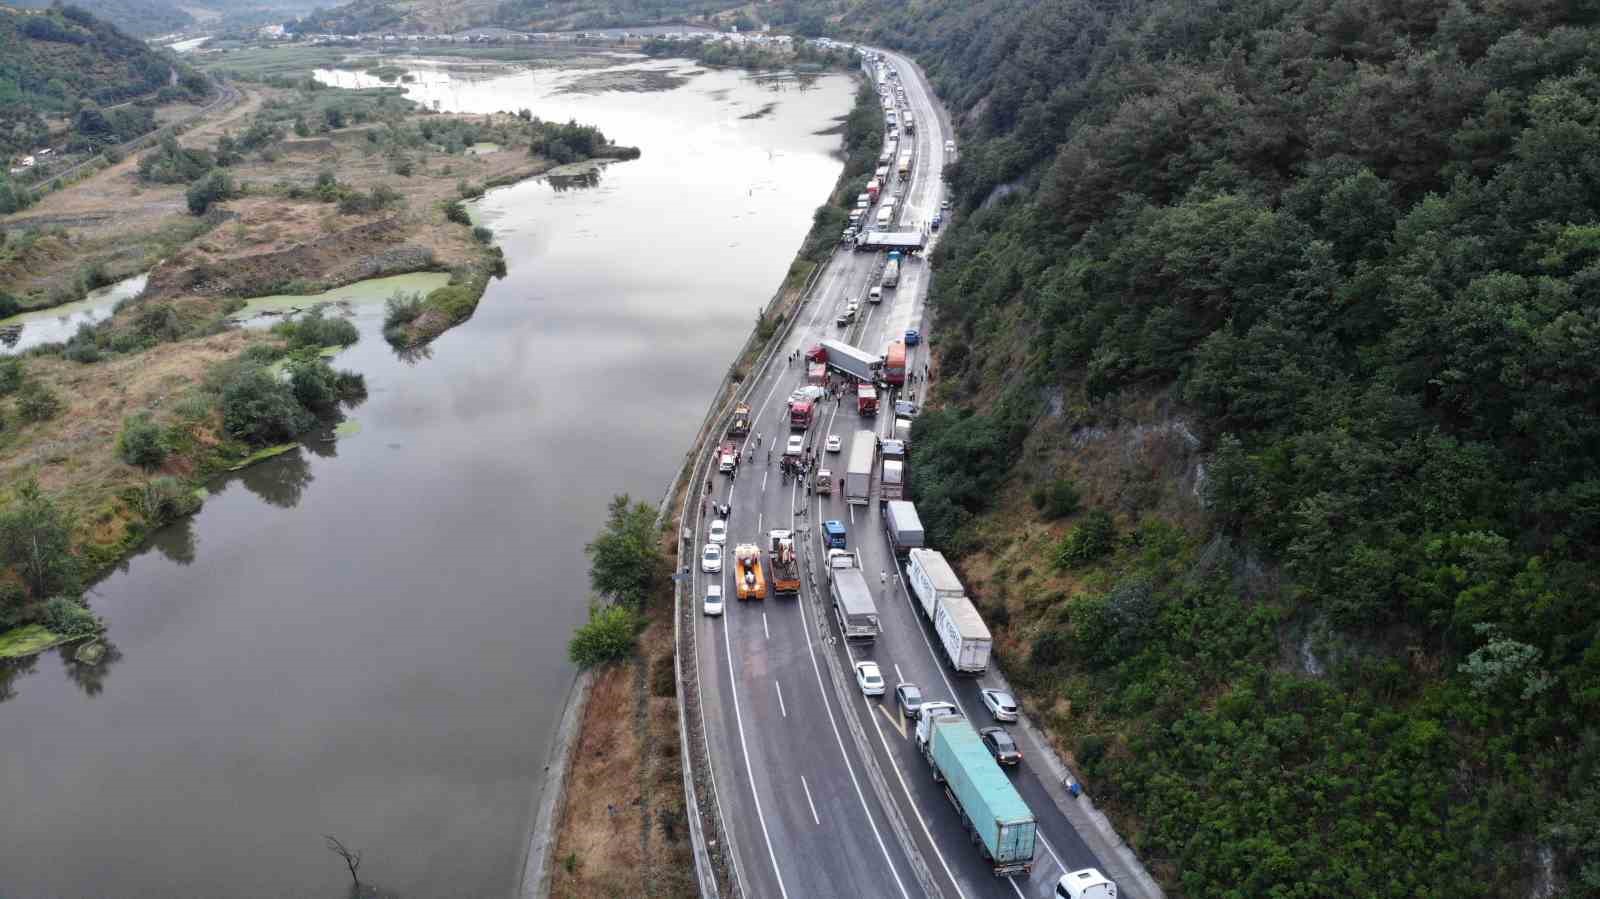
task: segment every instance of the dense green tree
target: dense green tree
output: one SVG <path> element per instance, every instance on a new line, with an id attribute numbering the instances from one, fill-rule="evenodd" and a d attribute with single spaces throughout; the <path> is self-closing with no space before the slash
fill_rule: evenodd
<path id="1" fill-rule="evenodd" d="M 626 494 L 614 497 L 609 506 L 607 521 L 600 533 L 584 548 L 590 559 L 590 581 L 595 592 L 629 608 L 643 608 L 664 575 L 664 557 L 661 549 L 655 509 L 642 502 L 632 502 Z"/>
<path id="2" fill-rule="evenodd" d="M 79 585 L 80 569 L 77 558 L 72 551 L 72 521 L 49 496 L 44 495 L 35 481 L 29 480 L 17 486 L 11 500 L 0 508 L 0 558 L 14 569 L 36 598 L 75 591 Z"/>

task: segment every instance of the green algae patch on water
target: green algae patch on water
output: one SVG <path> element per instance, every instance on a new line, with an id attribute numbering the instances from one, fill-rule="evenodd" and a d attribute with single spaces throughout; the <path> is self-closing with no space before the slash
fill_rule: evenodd
<path id="1" fill-rule="evenodd" d="M 33 624 L 0 633 L 0 659 L 17 658 L 33 655 L 67 641 L 67 638 L 50 631 L 41 625 Z"/>
<path id="2" fill-rule="evenodd" d="M 300 443 L 292 442 L 268 447 L 256 451 L 228 468 L 229 471 L 238 471 L 265 460 L 286 453 L 299 447 Z"/>
<path id="3" fill-rule="evenodd" d="M 338 423 L 333 429 L 333 433 L 339 437 L 348 437 L 357 435 L 361 432 L 362 426 L 359 420 L 349 419 Z"/>
<path id="4" fill-rule="evenodd" d="M 249 319 L 265 313 L 279 314 L 295 310 L 305 310 L 317 305 L 329 303 L 355 305 L 383 303 L 397 291 L 428 293 L 449 283 L 450 274 L 437 272 L 422 272 L 369 279 L 315 294 L 282 294 L 253 298 L 234 316 L 236 320 Z"/>

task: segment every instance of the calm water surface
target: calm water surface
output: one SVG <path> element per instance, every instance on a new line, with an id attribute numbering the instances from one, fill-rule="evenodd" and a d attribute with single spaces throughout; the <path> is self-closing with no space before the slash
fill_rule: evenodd
<path id="1" fill-rule="evenodd" d="M 92 607 L 109 621 L 114 658 L 88 673 L 54 652 L 0 673 L 0 896 L 344 896 L 348 878 L 319 835 L 329 832 L 366 851 L 363 878 L 405 897 L 498 896 L 515 890 L 553 728 L 572 677 L 564 646 L 587 601 L 585 545 L 618 491 L 655 501 L 679 464 L 707 401 L 838 174 L 837 137 L 816 135 L 849 109 L 851 84 L 841 76 L 775 87 L 729 72 L 700 73 L 670 92 L 553 95 L 568 73 L 545 71 L 440 84 L 441 70 L 420 71 L 417 92 L 440 91 L 441 106 L 471 111 L 527 107 L 548 118 L 576 117 L 645 152 L 641 160 L 609 166 L 593 185 L 532 182 L 492 192 L 478 206 L 511 264 L 470 322 L 437 340 L 427 357 L 402 361 L 380 340 L 381 305 L 349 304 L 364 339 L 335 363 L 366 372 L 371 397 L 352 413 L 360 433 L 321 441 L 220 483 L 200 514 L 161 535 L 92 593 Z M 777 110 L 762 119 L 740 117 L 776 100 Z"/>

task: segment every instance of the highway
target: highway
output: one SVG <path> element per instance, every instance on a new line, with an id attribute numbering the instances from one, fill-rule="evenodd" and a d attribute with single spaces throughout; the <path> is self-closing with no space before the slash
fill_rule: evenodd
<path id="1" fill-rule="evenodd" d="M 826 266 L 809 301 L 768 366 L 752 374 L 753 457 L 731 479 L 706 462 L 691 483 L 700 498 L 730 505 L 724 572 L 705 574 L 697 559 L 712 517 L 697 505 L 693 591 L 697 610 L 709 584 L 722 584 L 727 609 L 721 617 L 696 616 L 697 678 L 716 788 L 739 880 L 751 897 L 1048 897 L 1061 873 L 1091 866 L 1115 875 L 1089 845 L 1103 845 L 1093 833 L 1087 842 L 1055 805 L 1064 789 L 1032 761 L 1044 755 L 1022 727 L 1007 726 L 1026 758 L 1010 776 L 1039 823 L 1040 844 L 1030 876 L 996 878 L 921 758 L 891 696 L 894 683 L 917 683 L 928 700 L 954 701 L 977 728 L 993 723 L 978 696 L 979 686 L 999 686 L 992 673 L 980 680 L 949 675 L 932 629 L 927 625 L 885 540 L 877 501 L 850 507 L 839 494 L 809 497 L 802 481 L 784 481 L 775 463 L 789 434 L 787 397 L 804 381 L 803 366 L 786 358 L 826 337 L 840 338 L 877 355 L 910 327 L 928 333 L 925 305 L 930 276 L 924 257 L 905 262 L 898 288 L 885 290 L 882 305 L 862 304 L 864 320 L 846 329 L 833 322 L 850 298 L 864 299 L 883 267 L 884 255 L 840 247 Z M 899 74 L 918 128 L 900 141 L 916 145 L 910 180 L 885 188 L 900 199 L 900 231 L 924 227 L 939 209 L 949 124 L 918 69 L 902 56 L 883 54 Z M 828 518 L 843 521 L 876 597 L 882 634 L 871 644 L 843 642 L 828 603 L 819 525 Z M 859 417 L 851 395 L 836 404 L 824 399 L 806 439 L 836 476 L 843 472 L 853 441 L 891 430 L 895 398 L 921 400 L 926 343 L 908 349 L 907 370 L 920 376 L 900 397 L 884 396 L 877 418 Z M 767 549 L 767 532 L 773 528 L 793 529 L 808 571 L 799 596 L 741 603 L 734 598 L 733 547 L 748 542 Z M 864 658 L 879 663 L 891 695 L 867 699 L 855 686 L 851 665 Z M 844 439 L 843 453 L 823 453 L 824 440 L 832 433 Z M 1124 896 L 1136 896 L 1132 884 L 1118 880 Z"/>

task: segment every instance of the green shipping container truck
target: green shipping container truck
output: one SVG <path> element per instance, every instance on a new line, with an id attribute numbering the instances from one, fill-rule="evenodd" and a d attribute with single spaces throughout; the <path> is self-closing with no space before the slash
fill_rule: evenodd
<path id="1" fill-rule="evenodd" d="M 918 746 L 970 834 L 993 866 L 996 877 L 1030 872 L 1036 844 L 1036 819 L 989 752 L 974 728 L 950 703 L 925 703 L 915 731 Z"/>

